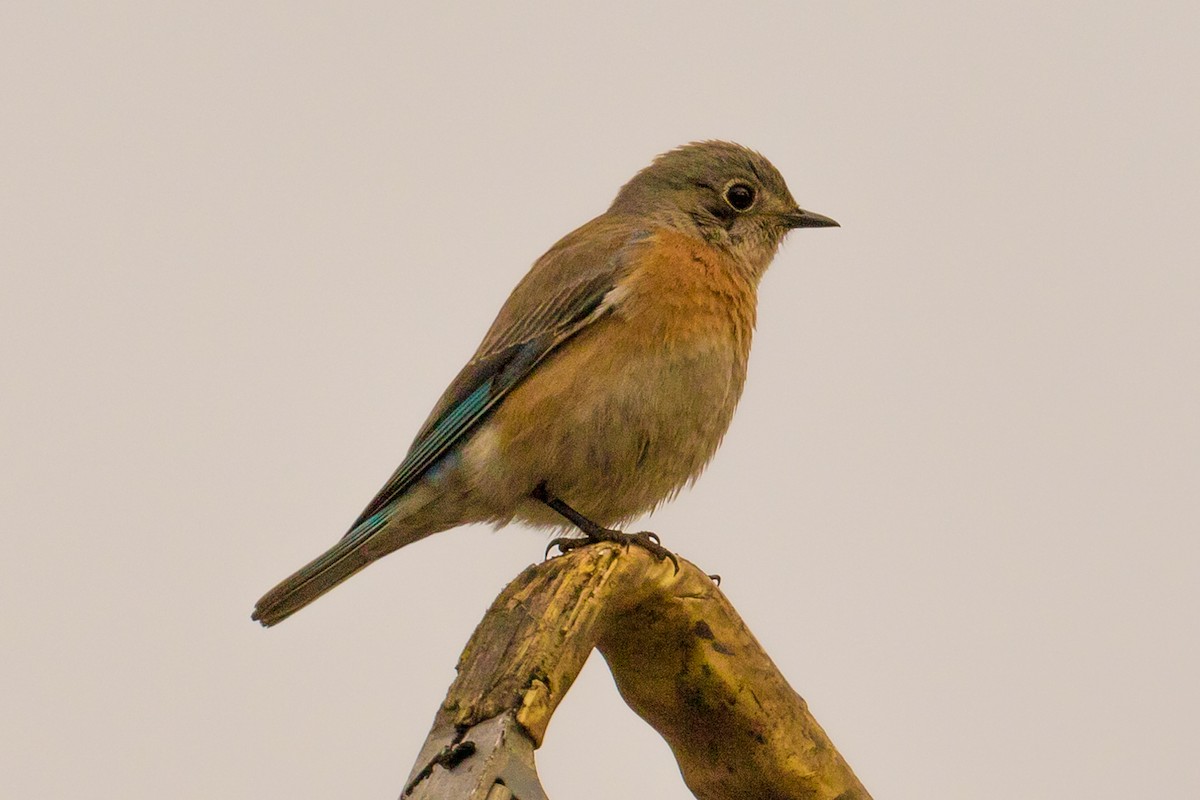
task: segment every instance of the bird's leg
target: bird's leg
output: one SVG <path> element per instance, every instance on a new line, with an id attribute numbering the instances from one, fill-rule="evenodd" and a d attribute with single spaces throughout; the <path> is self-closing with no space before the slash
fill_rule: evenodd
<path id="1" fill-rule="evenodd" d="M 555 547 L 564 554 L 576 548 L 597 542 L 606 541 L 623 544 L 627 547 L 631 544 L 638 544 L 660 560 L 670 559 L 677 573 L 679 568 L 677 557 L 661 545 L 659 537 L 654 532 L 644 531 L 632 534 L 598 525 L 560 499 L 549 494 L 544 485 L 539 485 L 532 494 L 533 498 L 543 503 L 575 525 L 585 534 L 585 538 L 569 537 L 559 537 L 551 541 L 547 547 L 546 554 Z"/>

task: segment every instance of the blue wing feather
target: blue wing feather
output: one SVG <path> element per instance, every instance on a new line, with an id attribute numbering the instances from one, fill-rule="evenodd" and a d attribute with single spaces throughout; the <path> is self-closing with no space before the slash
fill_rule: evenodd
<path id="1" fill-rule="evenodd" d="M 553 337 L 544 335 L 508 348 L 491 358 L 475 363 L 476 368 L 463 371 L 475 384 L 468 394 L 451 407 L 422 432 L 397 470 L 359 517 L 346 536 L 357 536 L 362 528 L 371 527 L 378 521 L 386 521 L 394 501 L 405 492 L 452 450 L 455 445 L 486 416 L 488 412 L 556 346 L 575 332 L 576 328 Z"/>

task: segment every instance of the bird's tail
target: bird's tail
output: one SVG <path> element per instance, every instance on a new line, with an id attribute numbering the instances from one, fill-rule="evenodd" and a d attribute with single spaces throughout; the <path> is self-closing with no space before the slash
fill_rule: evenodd
<path id="1" fill-rule="evenodd" d="M 326 552 L 284 580 L 268 592 L 256 603 L 252 618 L 267 627 L 277 624 L 335 587 L 395 547 L 380 549 L 376 540 L 385 521 L 372 518 L 348 534 Z"/>

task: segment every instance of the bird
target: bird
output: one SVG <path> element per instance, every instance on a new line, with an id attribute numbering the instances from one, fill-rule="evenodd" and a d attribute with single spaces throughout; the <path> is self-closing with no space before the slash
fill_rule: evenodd
<path id="1" fill-rule="evenodd" d="M 760 153 L 729 141 L 693 142 L 661 154 L 622 186 L 606 211 L 562 238 L 537 260 L 509 296 L 476 351 L 435 404 L 399 467 L 335 545 L 262 596 L 251 617 L 265 626 L 275 625 L 384 555 L 433 534 L 472 522 L 503 526 L 515 520 L 565 533 L 575 527 L 585 535 L 555 538 L 560 550 L 599 540 L 631 542 L 674 560 L 653 532 L 626 533 L 614 527 L 652 511 L 695 481 L 714 455 L 729 426 L 746 378 L 760 281 L 788 231 L 840 225 L 831 218 L 799 208 L 779 171 Z"/>

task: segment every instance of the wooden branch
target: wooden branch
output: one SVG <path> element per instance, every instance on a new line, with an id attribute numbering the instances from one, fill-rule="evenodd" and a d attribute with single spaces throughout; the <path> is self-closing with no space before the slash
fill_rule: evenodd
<path id="1" fill-rule="evenodd" d="M 414 798 L 435 796 L 447 800 L 478 796 L 467 792 L 427 794 L 438 771 L 477 770 L 477 765 L 455 766 L 474 757 L 479 727 L 495 719 L 513 720 L 536 747 L 541 744 L 552 713 L 567 692 L 593 647 L 600 649 L 626 702 L 665 738 L 675 755 L 686 783 L 699 800 L 870 800 L 865 789 L 712 580 L 682 558 L 678 574 L 669 561 L 658 561 L 642 549 L 600 543 L 530 567 L 503 590 L 471 637 L 406 792 Z M 525 793 L 532 799 L 541 788 L 525 782 Z M 487 798 L 489 777 L 474 791 Z"/>

